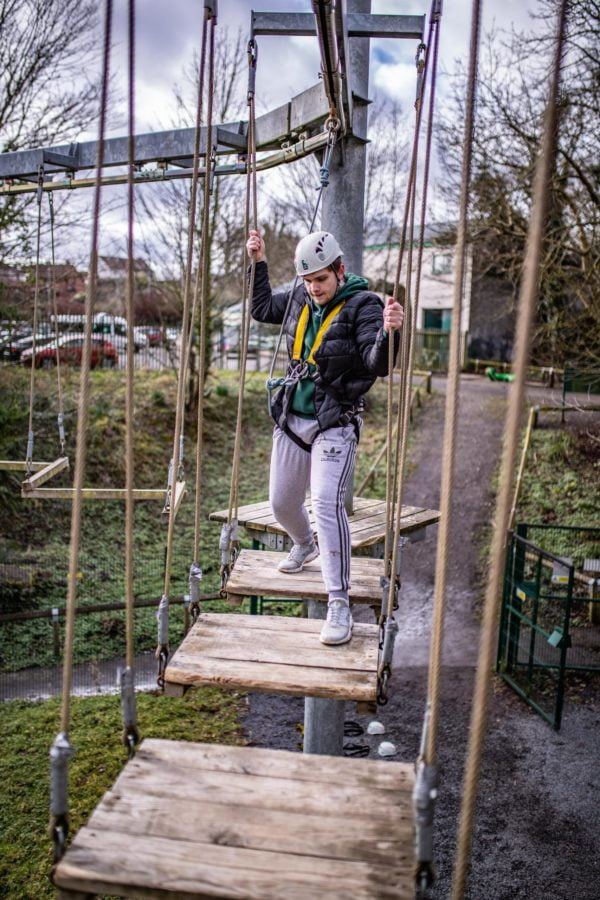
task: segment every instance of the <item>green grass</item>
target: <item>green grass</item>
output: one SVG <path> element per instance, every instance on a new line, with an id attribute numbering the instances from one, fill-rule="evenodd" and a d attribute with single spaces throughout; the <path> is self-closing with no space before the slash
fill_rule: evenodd
<path id="1" fill-rule="evenodd" d="M 39 703 L 11 702 L 0 707 L 3 746 L 0 763 L 0 896 L 14 900 L 42 900 L 54 897 L 55 892 L 49 880 L 52 854 L 48 835 L 49 807 L 49 769 L 48 756 L 50 745 L 59 728 L 59 700 L 51 700 Z M 101 797 L 114 781 L 126 760 L 121 738 L 120 702 L 117 697 L 73 699 L 70 739 L 77 752 L 70 765 L 69 803 L 72 833 L 84 824 Z M 138 721 L 141 734 L 156 738 L 237 744 L 243 743 L 238 719 L 242 698 L 240 694 L 206 688 L 193 692 L 181 700 L 145 694 L 138 695 Z"/>
<path id="2" fill-rule="evenodd" d="M 0 561 L 19 565 L 21 570 L 13 582 L 4 577 L 2 613 L 65 606 L 71 501 L 25 501 L 20 498 L 19 475 L 0 471 L 0 503 L 5 513 L 0 522 Z M 200 563 L 204 574 L 201 590 L 207 594 L 219 590 L 219 524 L 206 522 L 207 513 L 228 506 L 239 381 L 237 372 L 216 372 L 208 379 L 204 404 L 204 442 L 201 511 Z M 123 604 L 124 504 L 120 502 L 88 502 L 84 506 L 78 573 L 78 605 Z M 136 372 L 134 448 L 136 463 L 135 486 L 164 487 L 171 452 L 176 383 L 173 372 Z M 124 484 L 124 373 L 100 370 L 91 374 L 86 485 L 117 486 Z M 272 428 L 266 409 L 265 373 L 248 373 L 244 405 L 239 504 L 266 499 Z M 138 502 L 135 513 L 135 596 L 144 599 L 160 597 L 163 591 L 166 527 L 161 519 L 161 502 Z M 193 555 L 196 415 L 192 412 L 185 423 L 185 470 L 189 492 L 177 516 L 170 595 L 180 597 L 187 589 L 187 575 Z M 0 654 L 0 669 L 11 671 L 33 665 L 55 666 L 50 624 L 47 619 L 3 626 Z M 0 458 L 23 458 L 28 415 L 28 380 L 25 372 L 15 367 L 4 368 L 0 398 L 0 421 L 5 425 L 0 437 Z M 122 652 L 124 640 L 123 614 L 119 611 L 78 617 L 73 658 L 77 661 L 110 659 Z M 40 372 L 36 379 L 34 427 L 36 438 L 35 458 L 52 458 L 57 454 L 55 384 L 54 373 Z M 380 381 L 369 394 L 354 484 L 360 483 L 385 437 L 386 385 Z M 78 383 L 78 373 L 67 370 L 64 387 L 68 449 L 72 465 Z M 153 610 L 136 611 L 136 653 L 152 648 L 157 637 Z M 171 642 L 174 647 L 181 637 L 182 614 L 179 608 L 171 616 Z M 382 496 L 385 488 L 383 465 L 365 495 Z M 72 484 L 72 472 L 64 472 L 50 483 L 55 486 Z M 219 611 L 226 608 L 221 600 L 206 605 L 206 610 Z"/>

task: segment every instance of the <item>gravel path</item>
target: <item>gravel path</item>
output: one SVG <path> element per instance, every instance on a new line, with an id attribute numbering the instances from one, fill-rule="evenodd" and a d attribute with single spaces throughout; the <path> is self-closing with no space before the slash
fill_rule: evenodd
<path id="1" fill-rule="evenodd" d="M 472 852 L 472 870 L 467 897 L 475 900 L 596 900 L 600 895 L 600 857 L 597 837 L 600 832 L 600 780 L 596 774 L 600 741 L 600 701 L 598 689 L 578 705 L 566 703 L 561 732 L 556 733 L 500 682 L 494 683 Z M 479 569 L 481 528 L 492 519 L 492 506 L 489 486 L 500 454 L 507 385 L 464 375 L 462 380 L 454 516 L 445 634 L 439 753 L 441 784 L 436 813 L 436 865 L 438 877 L 433 896 L 436 900 L 449 896 L 479 629 L 473 610 L 481 590 Z M 425 700 L 436 530 L 431 528 L 426 541 L 409 546 L 405 552 L 394 670 L 390 703 L 378 713 L 387 730 L 386 738 L 397 744 L 397 759 L 410 760 L 417 756 Z M 419 414 L 419 430 L 406 492 L 406 503 L 438 508 L 442 442 L 445 380 L 434 380 L 436 394 Z M 303 702 L 297 699 L 255 694 L 250 696 L 245 726 L 249 741 L 260 746 L 299 749 L 301 739 L 298 726 L 303 720 Z M 528 394 L 531 402 L 558 402 L 559 394 L 533 387 Z M 369 746 L 374 758 L 380 737 L 351 738 Z M 369 719 L 357 716 L 349 703 L 347 716 L 366 727 Z"/>

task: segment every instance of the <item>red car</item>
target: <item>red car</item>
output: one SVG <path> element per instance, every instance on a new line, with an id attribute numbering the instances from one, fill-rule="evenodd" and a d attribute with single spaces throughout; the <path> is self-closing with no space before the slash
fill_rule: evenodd
<path id="1" fill-rule="evenodd" d="M 91 353 L 91 368 L 114 368 L 118 361 L 118 353 L 112 344 L 101 336 L 92 336 Z M 65 335 L 58 340 L 58 353 L 61 364 L 80 366 L 83 352 L 84 335 Z M 57 348 L 54 340 L 44 346 L 35 349 L 35 368 L 49 368 L 57 365 Z M 32 348 L 22 352 L 20 360 L 23 365 L 30 367 L 33 354 Z"/>

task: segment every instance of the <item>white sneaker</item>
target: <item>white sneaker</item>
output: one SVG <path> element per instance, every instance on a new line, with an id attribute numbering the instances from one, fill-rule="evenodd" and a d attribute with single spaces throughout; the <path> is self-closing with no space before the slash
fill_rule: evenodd
<path id="1" fill-rule="evenodd" d="M 334 599 L 328 602 L 327 618 L 320 633 L 320 641 L 325 644 L 332 645 L 341 644 L 350 641 L 352 634 L 353 620 L 350 611 L 349 604 L 342 600 Z"/>
<path id="2" fill-rule="evenodd" d="M 278 570 L 287 574 L 291 574 L 299 572 L 303 569 L 304 565 L 313 560 L 319 555 L 319 550 L 315 543 L 307 545 L 294 544 L 287 558 L 278 564 Z"/>

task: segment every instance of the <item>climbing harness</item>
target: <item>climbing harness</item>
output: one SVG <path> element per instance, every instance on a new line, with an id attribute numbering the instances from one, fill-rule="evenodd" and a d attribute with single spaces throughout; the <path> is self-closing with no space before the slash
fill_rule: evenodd
<path id="1" fill-rule="evenodd" d="M 286 324 L 290 311 L 292 299 L 301 277 L 296 274 L 289 291 L 287 298 L 283 317 L 270 366 L 269 373 L 266 383 L 268 413 L 272 418 L 273 391 L 287 385 L 295 383 L 308 375 L 308 366 L 299 366 L 293 359 L 289 364 L 285 376 L 276 378 L 274 374 L 281 347 Z M 309 234 L 313 232 L 324 190 L 329 184 L 331 160 L 341 128 L 341 121 L 336 117 L 329 116 L 325 123 L 325 128 L 328 134 L 327 141 L 320 170 L 320 185 L 316 188 L 318 192 L 309 229 Z M 294 352 L 293 356 L 297 359 L 301 356 L 301 347 L 299 353 Z"/>

